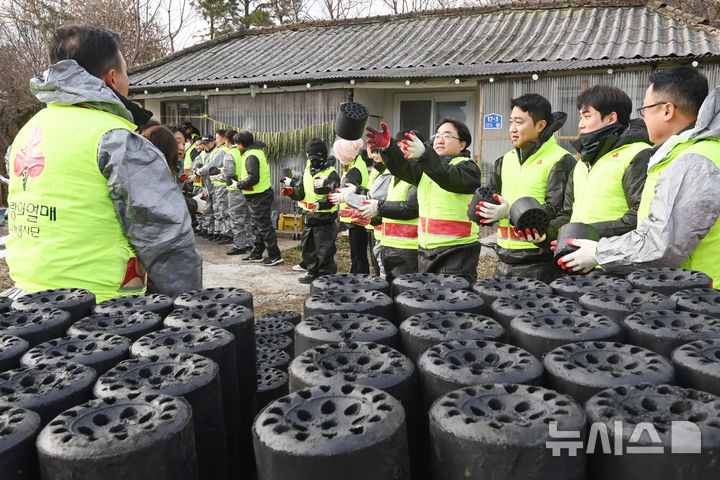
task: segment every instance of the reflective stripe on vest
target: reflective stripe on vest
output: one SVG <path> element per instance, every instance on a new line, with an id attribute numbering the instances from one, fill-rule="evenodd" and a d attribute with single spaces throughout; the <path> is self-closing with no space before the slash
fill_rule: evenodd
<path id="1" fill-rule="evenodd" d="M 545 204 L 545 196 L 549 174 L 556 163 L 570 153 L 557 144 L 555 137 L 551 137 L 530 157 L 521 165 L 518 156 L 517 149 L 510 150 L 503 158 L 501 174 L 502 180 L 502 190 L 501 194 L 511 205 L 521 197 L 534 197 L 541 204 Z M 510 249 L 532 249 L 539 247 L 531 242 L 508 237 L 507 232 L 511 230 L 511 225 L 509 219 L 502 219 L 499 223 L 497 242 L 501 248 Z"/>
<path id="2" fill-rule="evenodd" d="M 609 152 L 602 157 L 588 170 L 587 163 L 579 161 L 573 171 L 574 202 L 572 208 L 571 222 L 593 223 L 616 220 L 622 217 L 629 210 L 622 182 L 623 176 L 628 166 L 638 153 L 651 148 L 647 143 L 638 142 L 625 145 Z"/>
<path id="3" fill-rule="evenodd" d="M 405 249 L 412 249 L 416 250 L 418 246 L 418 219 L 406 220 L 401 220 L 384 217 L 382 225 L 382 239 L 381 244 L 386 247 Z M 397 202 L 406 201 L 408 192 L 411 185 L 404 181 L 400 181 L 394 185 L 390 185 L 386 199 L 386 201 Z"/>
<path id="4" fill-rule="evenodd" d="M 271 187 L 270 170 L 268 159 L 263 151 L 259 149 L 249 149 L 243 152 L 240 164 L 240 182 L 249 176 L 246 166 L 246 158 L 252 155 L 258 158 L 259 166 L 259 179 L 257 184 L 242 190 L 243 194 L 248 195 L 262 193 L 266 191 Z"/>
<path id="5" fill-rule="evenodd" d="M 357 169 L 361 174 L 361 182 L 359 187 L 366 188 L 368 184 L 369 180 L 369 174 L 365 163 L 361 156 L 358 155 L 354 161 L 350 165 L 349 164 L 346 173 L 342 181 L 352 169 Z M 340 203 L 338 208 L 340 212 L 351 210 L 346 203 Z M 344 223 L 351 223 L 352 219 L 350 216 L 344 216 L 340 215 L 340 221 Z"/>
<path id="6" fill-rule="evenodd" d="M 327 194 L 324 195 L 316 194 L 313 185 L 313 180 L 319 176 L 328 177 L 331 173 L 336 172 L 335 168 L 331 166 L 322 171 L 312 175 L 310 173 L 310 169 L 308 166 L 303 173 L 303 178 L 304 198 L 302 201 L 298 201 L 298 206 L 304 210 L 309 211 L 313 209 L 316 203 L 317 203 L 322 199 L 327 197 Z M 328 209 L 319 209 L 315 212 L 331 212 L 335 210 L 334 206 Z"/>
<path id="7" fill-rule="evenodd" d="M 367 185 L 366 189 L 367 188 L 369 192 L 371 190 L 375 180 L 380 174 L 380 171 L 374 168 L 373 168 L 369 174 L 368 179 Z M 369 224 L 364 227 L 368 230 L 374 230 L 375 226 Z"/>
<path id="8" fill-rule="evenodd" d="M 98 110 L 76 106 L 49 106 L 36 114 L 20 131 L 13 142 L 9 157 L 10 173 L 8 204 L 9 237 L 7 243 L 7 262 L 11 277 L 18 288 L 34 291 L 56 288 L 84 288 L 94 293 L 98 302 L 124 295 L 145 292 L 146 275 L 125 235 L 111 199 L 107 180 L 98 169 L 98 147 L 103 136 L 111 130 L 134 130 L 136 126 L 124 119 Z"/>
<path id="9" fill-rule="evenodd" d="M 227 153 L 232 157 L 235 167 L 236 177 L 238 171 L 238 167 L 242 162 L 242 154 L 236 146 L 234 146 L 229 148 Z M 238 189 L 234 187 L 226 186 L 227 190 L 237 191 Z M 227 185 L 224 181 L 223 183 Z"/>
<path id="10" fill-rule="evenodd" d="M 650 206 L 655 194 L 656 185 L 664 171 L 678 156 L 688 154 L 699 154 L 709 159 L 720 169 L 720 142 L 715 139 L 705 139 L 703 140 L 686 142 L 675 146 L 661 162 L 649 169 L 637 215 L 638 226 L 649 216 Z M 681 267 L 683 268 L 701 271 L 711 277 L 716 286 L 720 281 L 720 221 L 716 221 L 712 228 L 699 243 L 693 252 Z"/>
<path id="11" fill-rule="evenodd" d="M 229 153 L 230 147 L 226 146 L 218 147 L 213 157 L 213 158 L 218 155 L 222 155 L 222 161 L 218 167 L 219 171 L 218 175 L 222 174 L 223 170 L 224 156 Z M 226 186 L 225 181 L 211 180 L 211 184 L 220 185 Z"/>
<path id="12" fill-rule="evenodd" d="M 423 174 L 418 186 L 419 219 L 418 230 L 418 246 L 427 249 L 448 246 L 469 244 L 477 241 L 479 230 L 478 225 L 467 218 L 466 212 L 473 195 L 453 193 L 443 189 L 427 176 Z M 461 162 L 474 160 L 466 157 L 457 157 L 450 161 L 450 165 L 455 165 Z"/>

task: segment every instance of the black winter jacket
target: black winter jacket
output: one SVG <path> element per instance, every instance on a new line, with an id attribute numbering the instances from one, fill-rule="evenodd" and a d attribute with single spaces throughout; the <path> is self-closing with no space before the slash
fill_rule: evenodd
<path id="1" fill-rule="evenodd" d="M 637 212 L 647 175 L 648 164 L 651 154 L 651 149 L 646 149 L 636 155 L 624 172 L 622 179 L 622 184 L 626 200 L 629 207 L 627 211 L 621 218 L 611 221 L 600 222 L 592 224 L 598 231 L 600 237 L 618 236 L 636 228 L 637 224 Z M 631 143 L 641 142 L 650 143 L 646 126 L 643 120 L 638 118 L 631 120 L 627 128 L 618 135 L 610 135 L 600 140 L 600 148 L 590 154 L 584 155 L 581 159 L 591 169 L 597 160 L 609 152 Z M 573 175 L 570 175 L 565 193 L 564 202 L 562 211 L 555 220 L 555 227 L 559 228 L 570 221 L 574 200 L 574 184 Z M 581 154 L 582 148 L 579 142 L 571 142 Z"/>
<path id="2" fill-rule="evenodd" d="M 417 193 L 417 186 L 410 184 L 405 201 L 394 201 L 380 200 L 378 203 L 378 216 L 399 220 L 410 220 L 418 218 L 419 212 Z M 400 180 L 396 177 L 393 181 L 393 186 L 397 184 Z"/>
<path id="3" fill-rule="evenodd" d="M 426 175 L 442 188 L 453 193 L 472 194 L 481 184 L 481 169 L 475 161 L 466 161 L 450 166 L 450 162 L 453 158 L 440 158 L 430 145 L 426 145 L 426 149 L 423 155 L 417 159 L 406 159 L 395 141 L 391 140 L 390 144 L 386 150 L 381 153 L 384 162 L 390 172 L 396 177 L 413 185 L 418 185 L 423 174 Z M 457 156 L 471 157 L 469 151 L 465 150 Z"/>

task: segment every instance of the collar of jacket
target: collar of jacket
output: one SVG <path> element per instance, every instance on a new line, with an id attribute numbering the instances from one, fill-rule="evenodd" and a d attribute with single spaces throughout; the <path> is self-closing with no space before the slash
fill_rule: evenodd
<path id="1" fill-rule="evenodd" d="M 529 158 L 540 149 L 540 147 L 550 139 L 563 126 L 567 119 L 567 114 L 564 112 L 553 112 L 551 116 L 551 120 L 544 130 L 540 134 L 539 138 L 537 142 L 528 142 L 523 149 L 516 148 L 521 166 L 527 158 Z"/>
<path id="2" fill-rule="evenodd" d="M 472 158 L 470 152 L 466 149 L 462 150 L 459 154 L 452 156 L 447 156 L 439 157 L 442 161 L 446 162 L 450 162 L 454 159 L 460 157 L 468 158 Z"/>
<path id="3" fill-rule="evenodd" d="M 580 135 L 578 139 L 573 140 L 570 142 L 581 155 L 581 160 L 590 165 L 594 165 L 595 161 L 614 148 L 622 133 L 628 127 L 619 123 L 613 123 L 597 130 Z"/>

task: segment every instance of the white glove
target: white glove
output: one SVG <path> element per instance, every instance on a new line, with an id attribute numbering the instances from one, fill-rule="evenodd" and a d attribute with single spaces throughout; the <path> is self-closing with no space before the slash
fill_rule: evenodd
<path id="1" fill-rule="evenodd" d="M 223 177 L 222 174 L 220 174 L 216 175 L 210 176 L 210 180 L 213 181 L 223 181 Z"/>
<path id="2" fill-rule="evenodd" d="M 504 197 L 498 194 L 492 195 L 499 204 L 495 204 L 487 202 L 482 202 L 477 206 L 480 216 L 487 220 L 481 220 L 482 223 L 491 223 L 499 221 L 499 220 L 508 218 L 508 213 L 510 209 L 510 204 Z"/>
<path id="3" fill-rule="evenodd" d="M 230 187 L 235 189 L 239 189 L 238 184 L 239 186 L 239 182 L 237 180 L 233 179 L 231 179 L 231 183 Z"/>
<path id="4" fill-rule="evenodd" d="M 356 193 L 357 188 L 355 184 L 346 183 L 338 190 L 341 192 L 345 194 L 352 193 Z"/>
<path id="5" fill-rule="evenodd" d="M 532 230 L 527 229 L 523 232 L 522 230 L 518 230 L 516 226 L 512 226 L 513 233 L 518 237 L 526 241 L 533 243 L 539 243 L 543 242 L 546 238 L 546 234 L 539 235 L 537 228 Z"/>
<path id="6" fill-rule="evenodd" d="M 291 186 L 292 178 L 288 177 L 284 177 L 282 181 L 282 183 L 285 187 L 289 187 Z"/>
<path id="7" fill-rule="evenodd" d="M 316 188 L 322 188 L 326 179 L 326 177 L 322 177 L 320 176 L 313 179 L 313 186 Z"/>
<path id="8" fill-rule="evenodd" d="M 377 216 L 379 207 L 379 201 L 374 199 L 363 200 L 363 206 L 358 209 L 358 212 L 365 218 L 370 219 Z"/>
<path id="9" fill-rule="evenodd" d="M 420 158 L 425 151 L 425 147 L 421 140 L 412 132 L 406 133 L 406 134 L 407 139 L 400 142 L 400 146 L 401 150 L 405 153 L 405 158 Z"/>
<path id="10" fill-rule="evenodd" d="M 197 213 L 202 214 L 206 213 L 207 207 L 207 203 L 206 201 L 202 199 L 202 194 L 200 194 L 193 197 L 191 198 L 196 201 L 197 207 Z"/>
<path id="11" fill-rule="evenodd" d="M 593 270 L 598 264 L 595 255 L 596 247 L 598 242 L 585 239 L 569 239 L 567 242 L 568 245 L 579 247 L 576 251 L 566 255 L 558 260 L 558 264 L 563 268 L 572 272 L 587 273 Z"/>
<path id="12" fill-rule="evenodd" d="M 332 203 L 335 204 L 344 203 L 345 201 L 345 195 L 344 193 L 341 189 L 340 191 L 333 193 L 329 194 L 329 198 Z"/>

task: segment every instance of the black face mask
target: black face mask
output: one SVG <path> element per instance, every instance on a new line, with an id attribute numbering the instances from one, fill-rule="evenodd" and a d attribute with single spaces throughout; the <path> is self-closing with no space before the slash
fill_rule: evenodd
<path id="1" fill-rule="evenodd" d="M 596 154 L 600 148 L 604 140 L 608 137 L 613 136 L 618 137 L 622 131 L 624 131 L 628 126 L 618 123 L 614 123 L 600 129 L 581 135 L 578 139 L 571 142 L 583 157 L 590 155 Z"/>
<path id="2" fill-rule="evenodd" d="M 318 172 L 324 170 L 324 168 L 326 160 L 321 158 L 311 158 L 310 161 L 310 171 L 313 175 Z"/>

